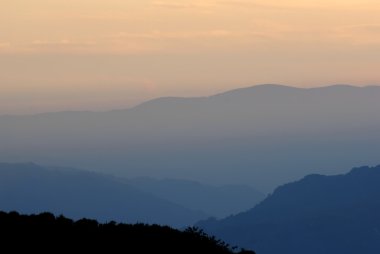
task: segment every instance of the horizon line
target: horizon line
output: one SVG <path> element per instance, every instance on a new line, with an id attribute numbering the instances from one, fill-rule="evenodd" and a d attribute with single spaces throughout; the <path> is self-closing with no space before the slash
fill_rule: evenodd
<path id="1" fill-rule="evenodd" d="M 71 110 L 51 111 L 47 111 L 34 113 L 6 114 L 0 114 L 0 117 L 19 117 L 38 116 L 42 116 L 48 114 L 52 114 L 85 113 L 91 113 L 95 114 L 98 113 L 102 113 L 122 111 L 133 109 L 142 105 L 155 101 L 165 99 L 205 99 L 223 95 L 226 94 L 248 89 L 253 89 L 263 87 L 269 87 L 288 88 L 298 90 L 310 90 L 331 88 L 333 87 L 361 89 L 372 88 L 380 88 L 380 85 L 375 84 L 373 85 L 362 85 L 342 84 L 338 84 L 340 83 L 330 85 L 310 87 L 301 87 L 297 86 L 280 84 L 270 83 L 263 83 L 233 89 L 225 90 L 221 92 L 210 95 L 200 96 L 188 96 L 190 97 L 182 96 L 166 96 L 156 97 L 140 102 L 135 105 L 130 107 L 110 109 L 111 110 Z"/>

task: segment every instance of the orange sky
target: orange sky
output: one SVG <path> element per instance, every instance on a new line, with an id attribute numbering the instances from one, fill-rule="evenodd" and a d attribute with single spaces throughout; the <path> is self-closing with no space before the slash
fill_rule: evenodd
<path id="1" fill-rule="evenodd" d="M 67 110 L 103 110 L 128 107 L 150 98 L 167 95 L 189 96 L 206 95 L 229 89 L 263 83 L 279 83 L 302 87 L 319 86 L 338 83 L 348 83 L 356 85 L 380 84 L 380 14 L 380 2 L 376 0 L 329 0 L 308 1 L 285 0 L 281 1 L 265 0 L 205 0 L 199 1 L 169 0 L 2 0 L 0 6 L 0 114 L 13 113 L 28 113 Z"/>

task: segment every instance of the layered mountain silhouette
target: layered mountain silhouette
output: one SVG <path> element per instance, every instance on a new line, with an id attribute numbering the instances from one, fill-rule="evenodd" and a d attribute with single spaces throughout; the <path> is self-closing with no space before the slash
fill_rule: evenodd
<path id="1" fill-rule="evenodd" d="M 211 220 L 200 222 L 198 226 L 230 243 L 249 248 L 254 248 L 258 253 L 265 254 L 285 253 L 283 254 L 304 253 L 313 254 L 360 253 L 367 254 L 380 253 L 380 166 L 355 168 L 347 174 L 330 176 L 318 175 L 309 175 L 299 181 L 284 185 L 276 189 L 273 194 L 268 197 L 254 208 L 246 212 L 220 220 Z"/>
<path id="2" fill-rule="evenodd" d="M 104 221 L 111 220 L 131 222 L 143 222 L 167 224 L 178 227 L 190 225 L 202 218 L 215 217 L 220 218 L 246 210 L 252 207 L 264 198 L 263 194 L 248 186 L 240 185 L 213 186 L 187 180 L 175 179 L 164 179 L 160 180 L 147 177 L 131 179 L 119 178 L 97 173 L 68 168 L 56 167 L 42 167 L 32 163 L 14 164 L 0 163 L 0 209 L 8 211 L 15 209 L 24 212 L 35 212 L 48 211 L 67 214 L 74 218 L 89 217 Z M 81 205 L 76 206 L 75 202 Z M 160 214 L 156 214 L 157 210 Z"/>
<path id="3" fill-rule="evenodd" d="M 248 210 L 265 198 L 264 194 L 249 186 L 241 185 L 233 185 L 215 186 L 202 184 L 198 182 L 180 179 L 164 179 L 160 180 L 147 177 L 142 177 L 128 180 L 128 184 L 140 190 L 154 194 L 154 195 L 185 207 L 204 212 L 215 217 L 221 218 L 247 210 Z"/>
<path id="4" fill-rule="evenodd" d="M 205 234 L 201 231 L 194 228 L 189 228 L 184 231 L 179 231 L 165 226 L 138 224 L 118 224 L 114 222 L 103 224 L 99 223 L 95 220 L 83 219 L 74 221 L 63 216 L 57 217 L 50 213 L 43 213 L 36 215 L 21 215 L 17 212 L 5 213 L 0 211 L 0 229 L 2 244 L 2 248 L 10 252 L 35 252 L 40 253 L 69 252 L 124 253 L 186 253 L 190 254 L 201 253 L 230 254 L 234 253 L 230 247 L 223 242 Z M 241 251 L 239 253 L 253 254 L 255 252 Z"/>
<path id="5" fill-rule="evenodd" d="M 275 85 L 263 85 L 235 90 L 209 97 L 195 98 L 161 98 L 147 102 L 130 109 L 105 112 L 72 112 L 50 113 L 27 116 L 0 116 L 0 161 L 10 161 L 14 162 L 31 161 L 41 164 L 68 166 L 115 174 L 129 178 L 144 176 L 160 178 L 181 178 L 216 184 L 247 184 L 265 192 L 271 192 L 277 185 L 294 180 L 311 173 L 331 174 L 340 173 L 351 166 L 377 163 L 380 146 L 380 87 L 356 87 L 341 85 L 320 88 L 304 89 Z"/>
<path id="6" fill-rule="evenodd" d="M 129 223 L 152 223 L 177 227 L 188 226 L 203 218 L 210 216 L 202 212 L 189 209 L 135 188 L 125 183 L 120 179 L 110 176 L 83 171 L 64 169 L 59 170 L 46 168 L 33 164 L 10 164 L 0 163 L 0 210 L 7 211 L 16 211 L 29 214 L 49 211 L 57 215 L 64 214 L 75 219 L 88 218 L 95 219 L 105 222 L 113 221 Z"/>

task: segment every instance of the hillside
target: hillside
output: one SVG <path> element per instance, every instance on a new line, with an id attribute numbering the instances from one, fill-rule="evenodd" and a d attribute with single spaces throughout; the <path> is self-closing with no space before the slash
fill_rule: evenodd
<path id="1" fill-rule="evenodd" d="M 209 185 L 193 181 L 181 179 L 160 179 L 162 180 L 146 177 L 142 177 L 140 178 L 128 179 L 127 183 L 136 188 L 146 192 L 154 194 L 156 196 L 191 209 L 201 211 L 214 217 L 221 218 L 249 209 L 264 199 L 264 194 L 263 194 L 252 187 L 244 185 L 223 185 L 219 186 Z"/>
<path id="2" fill-rule="evenodd" d="M 287 184 L 278 188 L 275 192 L 254 208 L 246 212 L 220 220 L 211 220 L 200 222 L 198 226 L 228 242 L 248 248 L 254 248 L 258 253 L 265 254 L 285 253 L 283 254 L 302 253 L 316 254 L 355 253 L 371 254 L 380 252 L 380 166 L 371 168 L 367 167 L 355 168 L 349 174 L 332 176 L 310 175 L 297 182 Z"/>
<path id="3" fill-rule="evenodd" d="M 24 213 L 38 213 L 46 211 L 56 214 L 64 214 L 75 219 L 79 219 L 83 217 L 100 220 L 101 222 L 110 221 L 133 223 L 153 223 L 178 227 L 182 227 L 191 225 L 198 220 L 210 216 L 201 212 L 189 209 L 135 188 L 114 177 L 95 173 L 77 170 L 56 170 L 43 167 L 31 163 L 25 164 L 10 164 L 0 163 L 0 210 L 11 211 L 15 210 Z"/>

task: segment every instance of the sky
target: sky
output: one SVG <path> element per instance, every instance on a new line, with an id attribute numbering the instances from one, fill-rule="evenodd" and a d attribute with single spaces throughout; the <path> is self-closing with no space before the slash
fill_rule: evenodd
<path id="1" fill-rule="evenodd" d="M 371 85 L 380 84 L 380 7 L 379 0 L 276 0 L 82 0 L 1 0 L 0 7 L 0 114 L 26 114 L 51 111 L 82 110 L 106 110 L 130 107 L 149 99 L 162 96 L 205 96 L 231 89 L 259 84 L 274 83 L 300 87 L 324 86 L 334 84 Z"/>

